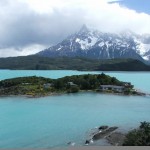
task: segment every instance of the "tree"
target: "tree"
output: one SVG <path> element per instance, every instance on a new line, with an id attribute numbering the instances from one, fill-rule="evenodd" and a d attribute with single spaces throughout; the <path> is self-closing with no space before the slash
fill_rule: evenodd
<path id="1" fill-rule="evenodd" d="M 79 92 L 79 87 L 75 86 L 73 86 L 73 88 L 72 86 L 68 92 L 71 93 L 75 93 Z"/>
<path id="2" fill-rule="evenodd" d="M 64 85 L 62 80 L 56 80 L 54 84 L 54 87 L 57 89 L 61 89 L 65 86 Z"/>

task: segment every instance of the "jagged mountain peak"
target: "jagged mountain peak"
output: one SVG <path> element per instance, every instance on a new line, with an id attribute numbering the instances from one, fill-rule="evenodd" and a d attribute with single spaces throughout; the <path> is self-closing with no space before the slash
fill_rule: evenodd
<path id="1" fill-rule="evenodd" d="M 58 44 L 47 49 L 37 54 L 40 55 L 52 57 L 65 56 L 72 57 L 76 56 L 94 58 L 99 59 L 103 59 L 124 58 L 130 58 L 142 60 L 144 59 L 150 61 L 150 40 L 149 42 L 150 36 L 149 39 L 146 35 L 146 41 L 143 36 L 139 35 L 136 34 L 131 31 L 125 31 L 119 34 L 109 33 L 104 33 L 97 30 L 88 28 L 85 24 L 81 28 L 77 33 L 73 34 Z"/>
<path id="2" fill-rule="evenodd" d="M 89 30 L 87 26 L 85 25 L 87 24 L 83 24 L 78 33 L 84 33 L 89 32 Z"/>

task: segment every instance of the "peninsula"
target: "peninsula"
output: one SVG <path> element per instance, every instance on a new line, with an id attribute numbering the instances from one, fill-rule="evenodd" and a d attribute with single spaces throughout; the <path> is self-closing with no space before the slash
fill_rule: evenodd
<path id="1" fill-rule="evenodd" d="M 115 93 L 127 95 L 142 95 L 145 93 L 140 93 L 133 89 L 134 86 L 130 83 L 120 81 L 114 77 L 111 77 L 102 73 L 103 74 L 95 75 L 89 75 L 91 74 L 84 75 L 80 75 L 68 76 L 61 78 L 57 79 L 53 79 L 41 77 L 32 76 L 30 77 L 22 77 L 4 80 L 0 81 L 0 96 L 20 95 L 23 96 L 37 97 L 66 93 L 76 93 L 82 91 L 92 91 L 106 93 Z"/>

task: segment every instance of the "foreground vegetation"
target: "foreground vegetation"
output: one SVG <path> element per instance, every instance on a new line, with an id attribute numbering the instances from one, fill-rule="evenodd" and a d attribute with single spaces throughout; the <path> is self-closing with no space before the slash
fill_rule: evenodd
<path id="1" fill-rule="evenodd" d="M 141 122 L 141 124 L 139 128 L 137 129 L 135 129 L 129 132 L 126 136 L 126 138 L 123 145 L 126 146 L 150 146 L 150 123 L 148 122 Z"/>
<path id="2" fill-rule="evenodd" d="M 111 77 L 102 73 L 103 74 L 95 75 L 89 75 L 91 74 L 85 75 L 81 75 L 69 76 L 58 79 L 52 79 L 40 77 L 33 76 L 31 77 L 23 77 L 11 79 L 0 81 L 0 95 L 23 95 L 38 96 L 42 96 L 51 94 L 66 93 L 73 93 L 84 90 L 90 90 L 95 91 L 100 89 L 100 85 L 113 85 L 122 86 L 125 84 L 114 77 Z M 130 92 L 130 88 L 132 89 L 132 86 L 126 90 L 125 92 L 128 93 Z M 110 90 L 108 90 L 108 92 L 113 92 Z"/>
<path id="3" fill-rule="evenodd" d="M 42 57 L 34 55 L 32 56 L 26 56 L 16 57 L 4 58 L 0 58 L 0 69 L 5 69 L 24 70 L 77 70 L 84 71 L 82 70 L 91 71 L 99 71 L 97 70 L 106 71 L 150 71 L 150 66 L 143 63 L 138 60 L 128 59 L 119 59 L 105 60 L 101 60 L 84 58 L 76 57 L 72 58 L 68 57 L 62 57 L 54 58 Z"/>

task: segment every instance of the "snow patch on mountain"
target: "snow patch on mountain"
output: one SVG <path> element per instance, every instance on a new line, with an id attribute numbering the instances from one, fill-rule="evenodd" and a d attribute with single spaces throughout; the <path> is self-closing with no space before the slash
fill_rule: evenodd
<path id="1" fill-rule="evenodd" d="M 62 48 L 62 46 L 61 46 L 55 51 L 60 51 Z"/>
<path id="2" fill-rule="evenodd" d="M 149 50 L 150 52 L 150 44 L 138 43 L 137 48 L 137 52 L 138 50 L 139 54 L 143 56 L 144 54 L 145 56 L 145 52 L 146 54 Z"/>
<path id="3" fill-rule="evenodd" d="M 93 46 L 94 46 L 98 39 L 94 37 L 89 37 L 87 38 L 83 40 L 82 40 L 78 38 L 77 37 L 76 42 L 80 44 L 82 50 L 87 50 L 91 48 Z"/>
<path id="4" fill-rule="evenodd" d="M 103 41 L 98 44 L 99 47 L 103 47 L 105 44 Z"/>
<path id="5" fill-rule="evenodd" d="M 141 36 L 135 37 L 134 36 L 134 41 L 136 44 L 136 46 L 135 51 L 145 60 L 149 60 L 150 62 L 150 40 L 149 42 L 144 39 L 149 37 L 148 36 L 148 34 L 146 37 L 142 35 Z"/>
<path id="6" fill-rule="evenodd" d="M 148 61 L 150 60 L 150 55 L 146 55 L 148 56 L 143 56 L 143 60 L 144 59 Z"/>

